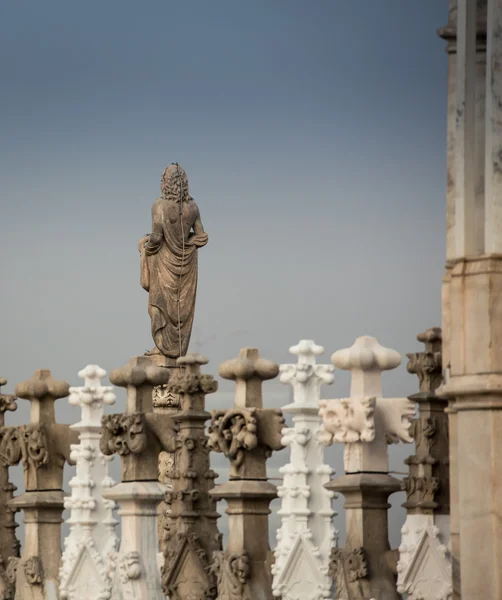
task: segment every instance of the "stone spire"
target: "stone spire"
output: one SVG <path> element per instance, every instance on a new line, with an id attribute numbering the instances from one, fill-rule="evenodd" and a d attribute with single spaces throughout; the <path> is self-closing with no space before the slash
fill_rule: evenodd
<path id="1" fill-rule="evenodd" d="M 217 391 L 217 383 L 211 375 L 200 373 L 201 366 L 208 363 L 207 359 L 194 352 L 176 360 L 180 371 L 172 376 L 168 386 L 169 391 L 180 396 L 181 411 L 174 416 L 178 429 L 176 440 L 178 450 L 176 468 L 172 475 L 172 491 L 166 493 L 165 501 L 170 508 L 167 517 L 165 537 L 163 541 L 165 560 L 162 570 L 163 593 L 172 600 L 203 600 L 216 595 L 215 579 L 210 570 L 213 559 L 213 553 L 221 549 L 221 536 L 217 527 L 216 503 L 210 495 L 217 474 L 211 469 L 207 436 L 205 432 L 205 423 L 211 416 L 205 409 L 205 395 Z"/>
<path id="2" fill-rule="evenodd" d="M 293 385 L 294 397 L 293 403 L 283 407 L 281 412 L 292 415 L 293 427 L 282 429 L 282 444 L 290 447 L 290 462 L 279 470 L 284 477 L 283 484 L 278 489 L 278 494 L 282 501 L 281 508 L 278 513 L 283 523 L 277 534 L 277 546 L 275 550 L 275 562 L 272 568 L 273 578 L 273 594 L 283 600 L 318 600 L 331 597 L 332 581 L 328 574 L 331 550 L 336 545 L 337 533 L 333 526 L 332 519 L 335 513 L 331 506 L 334 493 L 324 487 L 330 480 L 333 470 L 324 463 L 324 447 L 318 438 L 321 424 L 319 413 L 320 388 L 322 384 L 331 384 L 334 380 L 333 365 L 316 365 L 316 356 L 323 354 L 324 349 L 310 340 L 301 340 L 297 345 L 290 348 L 290 353 L 298 357 L 297 364 L 284 364 L 280 366 L 280 382 Z"/>
<path id="3" fill-rule="evenodd" d="M 16 600 L 21 600 L 29 597 L 35 600 L 44 600 L 49 597 L 56 598 L 59 585 L 59 572 L 61 560 L 60 541 L 64 493 L 62 487 L 64 461 L 70 462 L 70 444 L 77 442 L 77 434 L 67 425 L 55 423 L 54 405 L 56 400 L 68 396 L 69 386 L 66 382 L 54 380 L 49 370 L 37 370 L 31 379 L 18 385 L 14 393 L 19 397 L 30 401 L 30 424 L 5 428 L 0 448 L 0 457 L 4 463 L 12 466 L 23 462 L 25 493 L 11 500 L 8 504 L 13 510 L 24 510 L 25 541 L 21 558 L 16 562 L 11 559 L 11 569 L 16 571 Z"/>
<path id="4" fill-rule="evenodd" d="M 117 550 L 118 539 L 115 533 L 117 522 L 113 516 L 115 503 L 102 497 L 103 492 L 116 484 L 109 476 L 109 464 L 111 457 L 102 455 L 99 448 L 101 436 L 101 421 L 104 405 L 114 404 L 115 398 L 112 387 L 101 385 L 101 379 L 106 376 L 106 372 L 98 366 L 89 365 L 77 374 L 84 380 L 84 387 L 70 387 L 69 404 L 81 407 L 81 420 L 70 427 L 79 433 L 79 445 L 71 445 L 71 458 L 76 462 L 76 474 L 70 482 L 71 496 L 65 499 L 65 508 L 70 510 L 70 516 L 67 520 L 70 530 L 66 538 L 60 574 L 60 597 L 75 600 L 87 600 L 91 598 L 111 598 L 112 582 L 108 575 L 108 554 Z"/>
<path id="5" fill-rule="evenodd" d="M 122 482 L 103 493 L 103 497 L 118 503 L 121 520 L 121 541 L 118 553 L 111 555 L 111 576 L 113 583 L 113 599 L 146 598 L 150 600 L 164 600 L 157 560 L 158 542 L 156 522 L 157 506 L 164 496 L 165 487 L 158 483 L 158 456 L 161 451 L 175 451 L 175 430 L 170 416 L 152 413 L 152 393 L 154 386 L 166 384 L 170 376 L 167 369 L 153 365 L 148 357 L 133 358 L 127 365 L 110 373 L 110 381 L 116 385 L 127 389 L 126 414 L 105 415 L 102 419 L 103 432 L 100 444 L 101 451 L 106 455 L 120 454 L 122 462 Z"/>
<path id="6" fill-rule="evenodd" d="M 0 598 L 2 592 L 7 599 L 12 595 L 13 591 L 12 582 L 9 581 L 7 571 L 10 557 L 19 558 L 20 544 L 16 537 L 15 530 L 17 526 L 15 519 L 15 512 L 8 504 L 17 488 L 9 480 L 8 464 L 0 459 Z M 15 396 L 2 393 L 1 388 L 7 384 L 7 380 L 0 377 L 0 449 L 5 432 L 5 412 L 10 411 L 15 411 L 17 408 Z M 2 584 L 5 589 L 2 591 Z"/>
<path id="7" fill-rule="evenodd" d="M 381 346 L 374 337 L 364 336 L 357 339 L 352 347 L 334 353 L 331 360 L 336 367 L 351 371 L 351 389 L 349 398 L 334 400 L 321 400 L 320 405 L 325 431 L 323 436 L 326 442 L 344 443 L 344 457 L 345 475 L 337 477 L 327 485 L 328 489 L 342 493 L 345 497 L 347 532 L 345 547 L 332 550 L 331 572 L 335 582 L 337 599 L 352 600 L 397 600 L 395 553 L 391 552 L 388 539 L 388 496 L 401 488 L 400 481 L 389 475 L 387 444 L 413 441 L 409 431 L 415 410 L 415 404 L 407 398 L 384 398 L 382 394 L 382 371 L 396 368 L 401 363 L 401 357 L 397 352 Z"/>
<path id="8" fill-rule="evenodd" d="M 408 600 L 433 597 L 448 598 L 452 593 L 451 563 L 448 548 L 450 540 L 449 499 L 448 417 L 445 411 L 447 402 L 437 397 L 435 393 L 442 381 L 441 328 L 432 328 L 417 336 L 417 340 L 425 344 L 425 351 L 408 355 L 408 371 L 419 376 L 420 392 L 408 397 L 419 404 L 419 417 L 413 421 L 412 430 L 416 445 L 415 453 L 405 461 L 409 466 L 409 474 L 402 483 L 407 495 L 407 502 L 403 505 L 407 510 L 407 518 L 402 530 L 402 538 L 398 568 L 398 591 L 407 594 Z"/>
<path id="9" fill-rule="evenodd" d="M 211 493 L 217 499 L 226 499 L 229 531 L 227 549 L 215 556 L 213 571 L 217 578 L 218 600 L 239 600 L 243 598 L 272 599 L 268 519 L 270 501 L 277 496 L 276 487 L 267 481 L 266 462 L 274 450 L 282 449 L 281 432 L 284 421 L 280 410 L 263 408 L 262 385 L 264 381 L 276 377 L 279 371 L 278 365 L 260 357 L 258 349 L 243 348 L 237 358 L 224 362 L 219 369 L 220 376 L 236 382 L 235 403 L 232 409 L 212 411 L 209 446 L 215 451 L 223 453 L 230 460 L 230 481 L 215 488 Z"/>

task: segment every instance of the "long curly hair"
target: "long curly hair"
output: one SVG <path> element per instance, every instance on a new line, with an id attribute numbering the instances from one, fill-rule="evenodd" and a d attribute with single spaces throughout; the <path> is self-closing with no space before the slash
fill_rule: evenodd
<path id="1" fill-rule="evenodd" d="M 177 163 L 171 163 L 165 170 L 161 179 L 161 188 L 162 198 L 176 202 L 188 202 L 193 198 L 189 195 L 188 180 L 187 175 L 184 169 Z"/>

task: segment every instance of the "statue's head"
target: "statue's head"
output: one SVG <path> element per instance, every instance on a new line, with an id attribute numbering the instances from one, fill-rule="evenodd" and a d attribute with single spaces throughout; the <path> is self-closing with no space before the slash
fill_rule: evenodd
<path id="1" fill-rule="evenodd" d="M 165 199 L 180 202 L 187 202 L 191 199 L 189 194 L 188 185 L 188 180 L 186 172 L 181 166 L 176 163 L 172 163 L 164 171 L 161 181 L 161 187 L 162 197 Z"/>

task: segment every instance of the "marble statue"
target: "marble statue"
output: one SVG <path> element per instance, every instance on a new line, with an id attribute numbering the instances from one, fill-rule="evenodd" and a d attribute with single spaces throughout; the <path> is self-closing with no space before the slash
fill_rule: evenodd
<path id="1" fill-rule="evenodd" d="M 151 320 L 151 329 L 155 347 L 145 354 L 151 356 L 162 355 L 174 364 L 178 357 L 186 355 L 190 339 L 194 316 L 198 273 L 198 248 L 205 246 L 208 241 L 208 236 L 203 227 L 197 205 L 189 193 L 187 176 L 185 170 L 175 162 L 167 167 L 163 174 L 161 182 L 161 197 L 156 200 L 152 208 L 152 232 L 141 239 L 139 246 L 141 257 L 141 285 L 149 294 L 148 310 Z"/>

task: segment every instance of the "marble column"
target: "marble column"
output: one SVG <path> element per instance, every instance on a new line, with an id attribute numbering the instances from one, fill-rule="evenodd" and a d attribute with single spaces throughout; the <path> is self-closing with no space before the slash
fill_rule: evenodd
<path id="1" fill-rule="evenodd" d="M 446 206 L 446 264 L 442 287 L 442 326 L 443 338 L 442 351 L 444 368 L 449 369 L 450 363 L 451 312 L 450 303 L 450 289 L 452 268 L 458 258 L 456 217 L 457 189 L 462 187 L 464 178 L 462 173 L 457 184 L 458 147 L 463 141 L 463 134 L 457 146 L 457 115 L 463 117 L 465 113 L 461 110 L 463 99 L 457 107 L 457 8 L 458 0 L 449 0 L 449 13 L 447 25 L 438 31 L 438 35 L 447 42 L 448 64 L 447 111 L 447 183 Z M 460 550 L 458 504 L 457 451 L 457 436 L 456 413 L 452 399 L 447 410 L 449 417 L 449 434 L 451 515 L 451 550 L 453 581 L 453 600 L 460 599 Z M 476 81 L 474 93 L 474 115 L 483 122 L 485 107 L 486 49 L 486 0 L 477 0 L 476 17 L 475 61 Z M 484 170 L 482 160 L 484 156 L 484 127 L 477 127 L 474 136 L 477 142 L 471 146 L 476 149 L 476 165 L 473 181 L 475 181 L 477 210 L 473 220 L 475 245 L 480 249 L 484 234 L 482 230 L 484 225 L 481 216 L 484 212 Z M 461 66 L 461 75 L 465 67 Z"/>
<path id="2" fill-rule="evenodd" d="M 415 412 L 415 404 L 407 398 L 383 398 L 382 393 L 382 371 L 397 368 L 401 361 L 400 355 L 395 351 L 381 346 L 375 338 L 364 336 L 357 339 L 352 347 L 335 352 L 332 357 L 333 364 L 338 368 L 351 371 L 351 389 L 349 398 L 320 401 L 320 413 L 324 423 L 326 443 L 344 443 L 344 475 L 335 478 L 326 486 L 330 490 L 343 493 L 345 500 L 347 532 L 345 546 L 332 551 L 331 570 L 335 583 L 335 598 L 342 600 L 396 600 L 400 598 L 396 589 L 397 551 L 391 551 L 388 538 L 388 497 L 401 489 L 401 482 L 389 474 L 388 453 L 387 444 L 402 442 L 411 443 L 413 439 L 410 434 L 411 420 Z"/>
<path id="3" fill-rule="evenodd" d="M 460 593 L 463 598 L 496 598 L 502 596 L 502 552 L 499 542 L 502 532 L 500 474 L 502 447 L 499 443 L 502 430 L 502 379 L 502 339 L 500 324 L 502 316 L 502 233 L 501 158 L 502 152 L 501 108 L 502 0 L 477 1 L 458 0 L 457 41 L 458 105 L 456 152 L 457 169 L 456 204 L 455 234 L 457 253 L 451 272 L 449 296 L 449 361 L 442 386 L 437 393 L 448 400 L 454 413 L 454 428 L 450 422 L 452 444 L 456 439 L 456 457 L 452 457 L 452 506 L 458 510 L 458 526 L 460 537 Z M 475 108 L 479 81 L 476 75 L 476 26 L 481 21 L 486 23 L 486 51 L 485 114 L 482 118 Z M 479 204 L 479 191 L 475 187 L 481 160 L 484 173 L 483 203 Z M 475 138 L 484 135 L 484 151 L 479 150 Z"/>
<path id="4" fill-rule="evenodd" d="M 268 518 L 270 513 L 269 504 L 277 495 L 276 487 L 267 480 L 266 461 L 273 451 L 282 449 L 281 432 L 284 422 L 280 409 L 263 409 L 262 383 L 277 376 L 279 369 L 277 364 L 261 358 L 257 349 L 243 348 L 237 358 L 224 362 L 219 369 L 220 376 L 236 382 L 235 406 L 228 410 L 212 411 L 209 445 L 213 451 L 221 452 L 230 460 L 230 481 L 216 487 L 211 493 L 216 499 L 224 499 L 227 503 L 229 537 L 226 551 L 215 554 L 213 569 L 217 579 L 217 600 L 239 600 L 243 598 L 273 600 L 270 566 L 272 556 L 270 552 Z"/>
<path id="5" fill-rule="evenodd" d="M 281 507 L 278 513 L 282 523 L 277 535 L 272 587 L 274 596 L 287 600 L 318 600 L 331 597 L 332 580 L 329 576 L 329 567 L 332 548 L 336 546 L 338 534 L 333 525 L 333 518 L 336 514 L 332 507 L 334 493 L 324 488 L 334 471 L 324 462 L 324 446 L 319 437 L 322 422 L 319 413 L 320 388 L 322 384 L 331 384 L 334 380 L 332 365 L 316 364 L 316 356 L 323 354 L 324 349 L 310 340 L 301 340 L 298 344 L 290 348 L 290 352 L 299 358 L 297 364 L 284 364 L 280 366 L 280 382 L 293 385 L 294 402 L 282 407 L 282 413 L 292 415 L 293 426 L 282 430 L 282 443 L 290 448 L 290 462 L 279 469 L 284 478 L 277 495 L 281 498 Z"/>
<path id="6" fill-rule="evenodd" d="M 441 333 L 440 328 L 431 328 L 416 337 L 425 344 L 425 351 L 408 354 L 408 372 L 418 375 L 421 391 L 408 397 L 419 405 L 419 416 L 412 423 L 412 431 L 416 446 L 414 454 L 404 461 L 409 467 L 409 474 L 402 482 L 408 498 L 403 506 L 407 511 L 407 517 L 402 530 L 402 540 L 399 549 L 400 555 L 398 565 L 398 592 L 406 594 L 407 600 L 434 599 L 449 599 L 453 595 L 450 551 L 450 513 L 448 441 L 448 416 L 445 412 L 447 402 L 437 397 L 435 391 L 440 385 L 442 376 Z"/>
<path id="7" fill-rule="evenodd" d="M 16 386 L 16 396 L 30 401 L 30 424 L 5 428 L 0 450 L 1 460 L 11 466 L 23 462 L 25 492 L 8 503 L 15 510 L 24 510 L 25 538 L 21 558 L 15 562 L 11 559 L 11 567 L 15 572 L 15 600 L 56 600 L 59 596 L 59 572 L 61 564 L 61 529 L 64 495 L 62 487 L 64 463 L 70 461 L 70 445 L 78 441 L 78 434 L 70 429 L 70 425 L 56 424 L 55 419 L 55 400 L 68 396 L 69 386 L 66 382 L 54 380 L 49 370 L 37 370 L 31 379 Z"/>
<path id="8" fill-rule="evenodd" d="M 110 600 L 112 591 L 112 582 L 109 576 L 108 556 L 117 550 L 118 544 L 115 528 L 118 522 L 113 516 L 113 512 L 116 507 L 114 502 L 103 497 L 103 493 L 116 484 L 109 475 L 109 464 L 111 457 L 103 455 L 100 450 L 101 426 L 104 405 L 115 404 L 115 395 L 111 386 L 101 386 L 101 379 L 106 376 L 106 371 L 95 365 L 89 365 L 77 374 L 84 379 L 84 386 L 70 388 L 69 404 L 81 407 L 81 420 L 69 427 L 79 433 L 79 445 L 71 445 L 71 458 L 76 462 L 76 474 L 70 481 L 71 495 L 65 499 L 64 506 L 70 510 L 70 515 L 66 522 L 69 526 L 69 532 L 64 541 L 64 549 L 60 574 L 60 598 L 72 600 L 86 600 L 91 599 Z"/>
<path id="9" fill-rule="evenodd" d="M 123 367 L 110 372 L 110 380 L 113 384 L 127 389 L 126 413 L 106 415 L 102 418 L 103 433 L 100 442 L 101 452 L 108 456 L 119 453 L 122 464 L 121 483 L 103 493 L 103 497 L 117 503 L 119 507 L 118 514 L 121 519 L 121 540 L 118 552 L 110 555 L 110 576 L 113 582 L 112 600 L 131 600 L 135 598 L 147 598 L 151 600 L 164 600 L 158 562 L 157 508 L 167 489 L 158 482 L 158 458 L 161 451 L 173 452 L 176 448 L 176 430 L 169 415 L 153 414 L 152 397 L 154 387 L 168 382 L 169 370 L 152 364 L 148 357 L 136 357 Z"/>
<path id="10" fill-rule="evenodd" d="M 0 460 L 0 558 L 6 568 L 9 557 L 19 557 L 20 544 L 16 537 L 15 530 L 17 526 L 15 519 L 15 512 L 6 505 L 13 498 L 13 494 L 17 488 L 9 481 L 8 464 Z M 17 409 L 16 396 L 2 393 L 1 387 L 7 384 L 7 380 L 0 377 L 0 448 L 5 430 L 5 413 L 9 411 L 14 411 Z"/>

